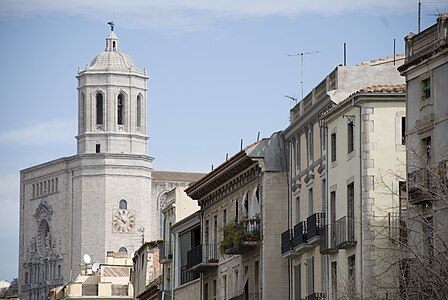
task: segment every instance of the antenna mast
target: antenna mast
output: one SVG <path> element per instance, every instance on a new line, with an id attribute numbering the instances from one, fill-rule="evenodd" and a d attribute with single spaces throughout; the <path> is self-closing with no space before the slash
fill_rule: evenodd
<path id="1" fill-rule="evenodd" d="M 303 100 L 303 95 L 304 89 L 303 87 L 304 77 L 303 73 L 304 74 L 303 68 L 304 62 L 303 64 L 304 55 L 316 54 L 320 52 L 318 51 L 314 51 L 310 52 L 302 52 L 294 54 L 290 54 L 289 56 L 291 57 L 294 56 L 300 56 L 301 60 L 301 100 Z"/>
<path id="2" fill-rule="evenodd" d="M 421 0 L 418 0 L 418 33 L 420 33 L 421 29 Z"/>

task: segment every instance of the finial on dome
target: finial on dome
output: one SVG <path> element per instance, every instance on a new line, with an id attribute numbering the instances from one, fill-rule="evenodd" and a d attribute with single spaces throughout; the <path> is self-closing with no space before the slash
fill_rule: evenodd
<path id="1" fill-rule="evenodd" d="M 114 30 L 114 23 L 115 22 L 111 21 L 106 24 L 110 25 L 111 29 L 111 32 L 115 31 Z"/>

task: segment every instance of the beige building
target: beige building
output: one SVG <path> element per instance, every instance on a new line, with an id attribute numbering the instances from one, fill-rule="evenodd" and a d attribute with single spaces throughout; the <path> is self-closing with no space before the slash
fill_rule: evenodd
<path id="1" fill-rule="evenodd" d="M 448 247 L 448 210 L 447 174 L 448 164 L 448 24 L 448 13 L 439 15 L 436 24 L 417 34 L 410 34 L 405 38 L 406 46 L 406 57 L 404 65 L 398 69 L 406 79 L 407 89 L 406 109 L 407 135 L 407 173 L 409 212 L 406 220 L 409 234 L 406 246 L 408 254 L 404 268 L 409 276 L 403 277 L 403 291 L 414 297 L 430 299 L 440 299 L 445 298 L 448 292 L 448 276 L 446 272 Z"/>
<path id="2" fill-rule="evenodd" d="M 201 208 L 201 243 L 187 252 L 187 270 L 201 274 L 201 299 L 287 299 L 288 295 L 287 285 L 288 281 L 287 264 L 282 258 L 279 251 L 281 230 L 287 225 L 286 212 L 284 208 L 287 204 L 286 161 L 283 138 L 280 133 L 274 133 L 270 138 L 262 140 L 242 150 L 186 190 L 190 197 L 197 200 Z"/>
<path id="3" fill-rule="evenodd" d="M 95 262 L 106 263 L 106 252 L 126 252 L 128 256 L 139 248 L 143 241 L 159 239 L 161 235 L 160 222 L 161 210 L 159 205 L 166 192 L 178 186 L 185 186 L 201 177 L 191 173 L 169 172 L 153 172 L 152 165 L 153 158 L 148 155 L 147 108 L 147 73 L 137 68 L 131 58 L 121 51 L 118 37 L 113 31 L 107 36 L 105 50 L 97 55 L 86 68 L 78 71 L 78 118 L 77 155 L 57 159 L 22 170 L 20 176 L 20 212 L 19 267 L 18 281 L 20 298 L 26 300 L 43 300 L 52 288 L 75 279 L 81 270 L 80 265 L 84 254 L 89 254 Z"/>
<path id="4" fill-rule="evenodd" d="M 184 187 L 178 187 L 166 193 L 166 196 L 162 212 L 163 243 L 160 261 L 163 265 L 163 289 L 164 293 L 162 299 L 173 299 L 169 297 L 174 294 L 172 290 L 175 276 L 174 273 L 173 263 L 172 265 L 175 242 L 174 244 L 175 238 L 171 231 L 171 226 L 182 220 L 199 210 L 199 206 L 197 202 L 186 195 Z"/>
<path id="5" fill-rule="evenodd" d="M 375 86 L 362 89 L 338 104 L 324 114 L 323 121 L 328 133 L 326 140 L 328 147 L 326 158 L 329 202 L 326 206 L 327 225 L 324 232 L 324 239 L 320 249 L 321 253 L 327 254 L 328 270 L 328 299 L 395 299 L 397 295 L 398 281 L 393 277 L 398 274 L 396 267 L 401 259 L 393 251 L 397 242 L 398 235 L 394 235 L 402 205 L 399 196 L 399 188 L 404 185 L 406 152 L 405 143 L 405 84 L 399 85 Z"/>
<path id="6" fill-rule="evenodd" d="M 404 82 L 397 71 L 395 66 L 402 63 L 404 56 L 398 56 L 366 62 L 355 66 L 338 66 L 327 76 L 301 101 L 290 110 L 290 125 L 282 132 L 289 149 L 288 184 L 289 189 L 287 205 L 283 207 L 287 218 L 287 223 L 281 235 L 281 252 L 289 267 L 289 299 L 318 299 L 326 297 L 328 284 L 328 259 L 322 251 L 320 244 L 328 220 L 326 216 L 328 205 L 328 171 L 327 157 L 328 147 L 326 142 L 328 133 L 321 119 L 323 113 L 355 92 L 367 86 L 385 84 L 400 84 Z"/>
<path id="7" fill-rule="evenodd" d="M 173 250 L 172 260 L 167 262 L 164 275 L 165 279 L 164 294 L 163 300 L 178 299 L 178 300 L 185 299 L 201 299 L 201 285 L 199 273 L 191 272 L 187 267 L 187 255 L 190 250 L 200 245 L 200 236 L 201 232 L 200 217 L 200 211 L 197 211 L 192 214 L 175 223 L 171 226 L 171 230 Z"/>
<path id="8" fill-rule="evenodd" d="M 51 290 L 48 295 L 48 299 L 53 300 L 86 299 L 100 299 L 104 300 L 121 299 L 125 299 L 129 300 L 133 299 L 133 286 L 130 281 L 132 262 L 125 253 L 117 253 L 109 252 L 107 255 L 107 261 L 103 264 L 83 264 L 81 274 L 73 281 Z"/>

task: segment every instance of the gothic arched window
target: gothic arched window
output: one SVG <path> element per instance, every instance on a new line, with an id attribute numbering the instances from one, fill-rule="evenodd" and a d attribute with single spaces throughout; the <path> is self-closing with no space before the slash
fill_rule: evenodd
<path id="1" fill-rule="evenodd" d="M 127 201 L 123 199 L 121 199 L 119 203 L 119 209 L 127 209 Z"/>
<path id="2" fill-rule="evenodd" d="M 137 98 L 137 127 L 141 127 L 141 105 L 142 99 L 141 95 L 138 95 Z"/>
<path id="3" fill-rule="evenodd" d="M 102 94 L 98 92 L 96 95 L 96 124 L 98 125 L 102 125 L 103 123 L 103 96 Z"/>
<path id="4" fill-rule="evenodd" d="M 125 98 L 123 94 L 121 92 L 118 96 L 117 111 L 117 124 L 120 125 L 124 125 L 124 112 L 125 108 L 124 106 Z"/>

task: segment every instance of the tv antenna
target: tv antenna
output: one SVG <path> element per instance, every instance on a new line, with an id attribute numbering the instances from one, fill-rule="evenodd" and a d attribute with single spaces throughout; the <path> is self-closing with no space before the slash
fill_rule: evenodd
<path id="1" fill-rule="evenodd" d="M 303 59 L 304 61 L 304 55 L 308 55 L 315 54 L 319 53 L 319 51 L 313 51 L 309 52 L 300 52 L 295 54 L 291 54 L 289 55 L 290 57 L 295 56 L 300 56 L 301 64 L 301 100 L 303 100 L 303 94 L 304 90 L 303 86 L 304 76 L 303 66 L 304 64 Z"/>

